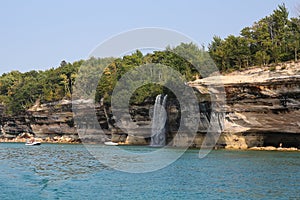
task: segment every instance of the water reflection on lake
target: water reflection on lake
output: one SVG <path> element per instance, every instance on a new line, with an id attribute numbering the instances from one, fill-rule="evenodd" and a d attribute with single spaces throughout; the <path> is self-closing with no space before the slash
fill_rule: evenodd
<path id="1" fill-rule="evenodd" d="M 198 159 L 198 150 L 189 150 L 178 160 L 166 168 L 151 173 L 133 174 L 116 171 L 102 164 L 97 160 L 81 145 L 44 144 L 40 146 L 30 147 L 20 144 L 14 144 L 0 143 L 0 184 L 1 190 L 0 199 L 116 199 L 201 199 L 205 198 L 210 199 L 300 199 L 300 153 L 294 152 L 235 151 L 220 150 L 211 152 L 205 159 Z M 149 152 L 154 150 L 147 147 L 121 147 L 132 152 Z M 115 159 L 119 159 L 117 154 Z"/>

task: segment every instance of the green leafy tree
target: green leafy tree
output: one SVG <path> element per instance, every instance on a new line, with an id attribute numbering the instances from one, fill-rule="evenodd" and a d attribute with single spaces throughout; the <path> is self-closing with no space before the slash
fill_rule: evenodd
<path id="1" fill-rule="evenodd" d="M 299 17 L 289 19 L 289 13 L 284 3 L 276 8 L 271 15 L 267 16 L 256 22 L 250 27 L 246 27 L 241 30 L 240 36 L 229 36 L 223 40 L 218 37 L 214 37 L 213 40 L 209 46 L 209 53 L 214 60 L 221 71 L 228 71 L 245 68 L 255 65 L 266 65 L 270 63 L 275 63 L 298 59 L 299 44 L 300 38 L 299 33 L 300 29 L 299 22 Z"/>

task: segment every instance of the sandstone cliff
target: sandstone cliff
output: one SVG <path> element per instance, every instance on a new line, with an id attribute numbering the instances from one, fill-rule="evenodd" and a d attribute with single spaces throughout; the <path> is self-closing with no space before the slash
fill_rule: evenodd
<path id="1" fill-rule="evenodd" d="M 236 72 L 220 77 L 211 77 L 190 83 L 190 86 L 197 88 L 203 94 L 208 85 L 224 85 L 226 93 L 226 110 L 225 127 L 224 132 L 221 137 L 218 144 L 222 146 L 237 148 L 247 148 L 255 146 L 272 146 L 279 147 L 280 143 L 284 147 L 300 147 L 300 71 L 300 63 L 286 63 L 273 68 L 270 72 L 269 67 L 259 68 L 255 68 L 241 72 Z"/>
<path id="2" fill-rule="evenodd" d="M 212 116 L 217 117 L 223 132 L 217 143 L 217 147 L 234 148 L 246 148 L 268 146 L 296 147 L 300 147 L 300 72 L 300 63 L 288 63 L 278 66 L 270 71 L 268 67 L 255 68 L 240 72 L 236 72 L 219 77 L 210 77 L 192 82 L 188 83 L 189 86 L 194 88 L 195 92 L 199 94 L 200 122 L 197 134 L 194 139 L 184 132 L 177 133 L 180 122 L 181 111 L 179 103 L 175 100 L 170 100 L 167 105 L 168 118 L 167 125 L 168 134 L 167 132 L 168 142 L 173 146 L 184 146 L 188 143 L 192 143 L 192 147 L 201 147 L 203 141 L 206 135 L 206 131 Z M 26 112 L 23 116 L 9 117 L 3 114 L 3 106 L 0 106 L 0 120 L 1 130 L 0 134 L 5 138 L 13 138 L 24 132 L 32 133 L 37 137 L 44 138 L 65 137 L 75 141 L 79 140 L 78 133 L 78 129 L 84 128 L 88 130 L 82 139 L 89 141 L 93 141 L 98 127 L 88 123 L 88 120 L 83 120 L 85 124 L 78 124 L 74 123 L 71 101 L 63 100 L 63 101 L 44 104 L 37 104 Z M 139 105 L 131 106 L 129 109 L 132 121 L 135 125 L 140 128 L 138 133 L 136 133 L 134 127 L 127 127 L 125 131 L 120 129 L 115 121 L 110 108 L 104 106 L 99 104 L 92 108 L 92 112 L 96 112 L 99 124 L 104 131 L 104 136 L 98 139 L 102 142 L 107 139 L 124 144 L 143 145 L 149 144 L 151 129 L 151 114 L 153 110 L 154 99 Z M 211 105 L 218 102 L 214 102 L 208 97 L 212 94 L 217 95 L 218 90 L 211 91 L 209 88 L 217 88 L 223 86 L 226 97 L 225 109 L 221 112 L 211 110 Z M 81 117 L 89 118 L 91 113 L 87 113 Z M 180 136 L 175 138 L 176 133 Z"/>

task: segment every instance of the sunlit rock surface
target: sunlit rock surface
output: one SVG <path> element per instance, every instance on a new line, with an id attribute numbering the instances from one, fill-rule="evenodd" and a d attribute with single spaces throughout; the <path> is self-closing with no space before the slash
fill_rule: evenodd
<path id="1" fill-rule="evenodd" d="M 207 90 L 207 86 L 216 87 L 220 84 L 224 86 L 226 93 L 226 107 L 225 128 L 218 144 L 230 148 L 247 148 L 257 146 L 270 146 L 279 147 L 280 143 L 284 147 L 300 147 L 300 63 L 287 63 L 289 64 L 280 65 L 273 71 L 269 71 L 267 67 L 258 69 L 256 68 L 238 73 L 238 72 L 219 77 L 210 77 L 205 79 L 197 80 L 191 83 L 190 86 L 195 87 L 201 94 L 210 94 Z"/>
<path id="2" fill-rule="evenodd" d="M 194 136 L 183 131 L 178 133 L 180 125 L 181 109 L 178 101 L 170 98 L 167 102 L 167 115 L 166 130 L 167 142 L 169 146 L 184 147 L 188 145 L 197 148 L 201 148 L 208 128 L 213 118 L 217 119 L 215 124 L 222 132 L 216 144 L 216 148 L 224 148 L 243 149 L 255 147 L 265 147 L 269 146 L 287 148 L 293 147 L 300 148 L 300 63 L 286 63 L 277 66 L 275 70 L 271 71 L 266 67 L 254 68 L 246 71 L 236 72 L 222 76 L 214 76 L 187 83 L 187 85 L 193 88 L 198 98 L 199 104 L 199 115 L 200 119 L 198 131 Z M 56 138 L 66 138 L 73 141 L 81 139 L 85 142 L 91 142 L 102 143 L 108 140 L 122 144 L 133 145 L 148 145 L 151 141 L 151 121 L 155 99 L 149 99 L 141 105 L 133 105 L 128 108 L 130 116 L 130 123 L 126 123 L 116 119 L 112 112 L 111 108 L 100 104 L 93 104 L 91 108 L 87 110 L 79 105 L 75 115 L 82 119 L 74 123 L 74 110 L 72 110 L 72 101 L 65 100 L 44 104 L 37 104 L 21 115 L 15 116 L 5 116 L 3 105 L 0 105 L 0 138 L 12 139 L 25 132 L 32 134 L 36 137 L 58 141 L 63 141 Z M 222 109 L 212 110 L 211 105 L 220 103 L 222 96 L 226 96 Z M 97 125 L 89 119 L 96 117 Z M 84 132 L 79 139 L 78 131 Z M 102 131 L 99 136 L 100 126 Z"/>

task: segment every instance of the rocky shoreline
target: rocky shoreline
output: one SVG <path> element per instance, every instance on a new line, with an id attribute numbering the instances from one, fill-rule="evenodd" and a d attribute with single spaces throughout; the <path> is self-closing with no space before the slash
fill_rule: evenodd
<path id="1" fill-rule="evenodd" d="M 75 140 L 71 138 L 68 138 L 63 136 L 61 137 L 57 137 L 49 138 L 51 137 L 43 138 L 35 138 L 34 137 L 35 141 L 43 143 L 50 143 L 57 144 L 55 143 L 62 144 L 81 144 L 81 141 L 79 140 Z M 27 140 L 32 138 L 16 137 L 14 138 L 0 138 L 0 143 L 26 143 Z"/>
<path id="2" fill-rule="evenodd" d="M 249 148 L 249 150 L 262 151 L 289 151 L 296 152 L 300 152 L 300 149 L 293 147 L 288 148 L 278 147 L 277 148 L 272 146 L 269 146 L 265 147 L 253 147 Z"/>
<path id="3" fill-rule="evenodd" d="M 270 151 L 289 152 L 300 152 L 300 149 L 294 147 L 286 148 L 280 147 L 269 146 L 265 147 L 254 147 L 242 149 L 241 148 L 229 147 L 224 148 L 227 150 L 241 150 L 262 151 Z M 82 142 L 80 141 L 76 141 L 70 138 L 65 138 L 63 137 L 59 138 L 55 137 L 57 138 L 48 138 L 44 139 L 40 138 L 35 138 L 35 141 L 47 144 L 82 144 Z M 11 139 L 5 138 L 0 138 L 0 143 L 26 143 L 26 140 L 28 139 L 22 138 L 15 138 Z M 119 145 L 128 145 L 130 144 L 123 143 L 119 143 Z"/>

